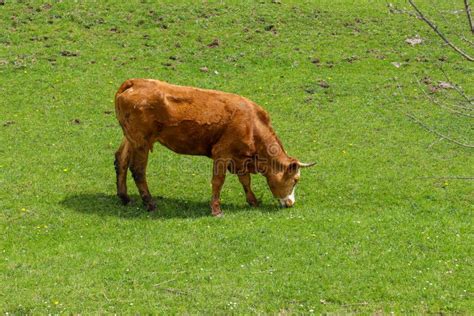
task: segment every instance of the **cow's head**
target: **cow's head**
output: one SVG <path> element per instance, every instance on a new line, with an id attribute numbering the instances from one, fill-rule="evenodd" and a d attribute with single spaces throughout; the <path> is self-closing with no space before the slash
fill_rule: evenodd
<path id="1" fill-rule="evenodd" d="M 284 165 L 282 164 L 280 168 L 276 168 L 270 172 L 266 175 L 267 181 L 271 191 L 275 197 L 279 199 L 280 205 L 284 207 L 292 207 L 295 203 L 295 192 L 296 186 L 300 178 L 300 172 L 301 168 L 311 167 L 316 163 L 302 163 L 295 159 Z"/>

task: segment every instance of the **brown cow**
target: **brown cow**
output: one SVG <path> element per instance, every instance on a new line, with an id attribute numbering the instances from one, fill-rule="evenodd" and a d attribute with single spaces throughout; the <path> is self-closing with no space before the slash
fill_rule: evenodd
<path id="1" fill-rule="evenodd" d="M 130 169 L 143 201 L 150 212 L 157 207 L 148 190 L 146 179 L 146 170 L 149 151 L 153 150 L 153 144 L 157 141 L 177 153 L 206 156 L 213 159 L 212 193 L 211 208 L 213 216 L 222 216 L 220 204 L 220 192 L 224 182 L 226 171 L 237 174 L 246 194 L 247 202 L 254 207 L 258 204 L 250 185 L 250 173 L 260 173 L 266 177 L 271 191 L 275 197 L 279 199 L 282 206 L 289 207 L 295 203 L 294 191 L 300 176 L 300 168 L 314 165 L 302 163 L 286 154 L 280 141 L 271 126 L 267 112 L 253 102 L 241 96 L 224 92 L 173 85 L 162 81 L 145 79 L 131 79 L 124 82 L 116 93 L 115 100 L 116 115 L 125 136 L 115 155 L 115 164 L 117 179 L 117 194 L 125 205 L 129 202 L 126 184 L 127 170 Z"/>

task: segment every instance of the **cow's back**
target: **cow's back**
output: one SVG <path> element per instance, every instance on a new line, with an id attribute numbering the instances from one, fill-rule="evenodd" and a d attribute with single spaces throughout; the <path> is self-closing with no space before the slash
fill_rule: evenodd
<path id="1" fill-rule="evenodd" d="M 124 82 L 117 92 L 116 97 L 116 113 L 125 135 L 131 142 L 138 145 L 147 143 L 150 148 L 156 140 L 176 152 L 187 154 L 212 156 L 214 145 L 220 141 L 222 137 L 231 133 L 236 137 L 234 146 L 243 147 L 252 139 L 253 122 L 256 117 L 256 109 L 254 104 L 248 100 L 237 95 L 211 90 L 172 85 L 158 80 L 140 79 L 131 79 Z M 224 150 L 235 151 L 235 148 L 221 148 Z"/>

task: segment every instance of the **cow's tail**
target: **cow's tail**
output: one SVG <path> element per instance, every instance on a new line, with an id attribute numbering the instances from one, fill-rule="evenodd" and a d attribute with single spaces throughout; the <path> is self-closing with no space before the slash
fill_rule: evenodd
<path id="1" fill-rule="evenodd" d="M 133 86 L 133 84 L 134 84 L 132 79 L 129 79 L 122 83 L 122 84 L 119 88 L 115 96 L 116 99 L 122 93 Z"/>
<path id="2" fill-rule="evenodd" d="M 122 83 L 115 95 L 115 110 L 117 118 L 119 121 L 120 122 L 121 121 L 119 117 L 121 115 L 119 115 L 121 111 L 120 106 L 121 108 L 121 102 L 120 97 L 122 93 L 131 88 L 134 84 L 133 80 L 129 79 Z"/>
<path id="3" fill-rule="evenodd" d="M 129 133 L 130 130 L 129 125 L 129 121 L 127 118 L 129 115 L 129 110 L 127 104 L 126 97 L 123 93 L 134 86 L 134 79 L 129 79 L 122 83 L 115 95 L 115 111 L 116 117 L 122 129 L 124 136 L 130 144 L 134 145 L 136 143 Z"/>
<path id="4" fill-rule="evenodd" d="M 123 99 L 123 95 L 121 98 L 121 94 L 128 89 L 130 89 L 133 85 L 133 81 L 129 79 L 122 83 L 115 95 L 115 111 L 116 117 L 123 130 L 125 135 L 125 125 L 124 116 Z"/>
<path id="5" fill-rule="evenodd" d="M 122 111 L 121 106 L 123 102 L 123 98 L 122 93 L 129 89 L 133 87 L 134 83 L 133 79 L 129 79 L 122 83 L 115 95 L 115 110 L 117 118 L 121 124 L 120 114 Z"/>

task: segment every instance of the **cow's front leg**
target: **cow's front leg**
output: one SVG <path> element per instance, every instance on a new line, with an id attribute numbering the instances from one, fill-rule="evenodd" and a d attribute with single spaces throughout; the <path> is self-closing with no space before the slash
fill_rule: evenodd
<path id="1" fill-rule="evenodd" d="M 212 187 L 211 211 L 213 216 L 220 217 L 223 215 L 220 205 L 220 193 L 225 180 L 225 176 L 227 167 L 225 163 L 218 159 L 214 160 L 213 167 Z"/>
<path id="2" fill-rule="evenodd" d="M 238 175 L 239 180 L 243 187 L 244 191 L 246 195 L 246 199 L 249 205 L 250 205 L 254 207 L 258 206 L 258 201 L 255 196 L 251 188 L 251 181 L 250 174 L 246 174 L 242 175 Z"/>
<path id="3" fill-rule="evenodd" d="M 130 169 L 132 173 L 133 178 L 139 191 L 141 197 L 148 211 L 154 211 L 156 208 L 156 204 L 152 198 L 150 193 L 148 189 L 146 178 L 146 170 L 149 150 L 147 146 L 142 146 L 134 149 L 132 153 L 130 165 Z"/>

